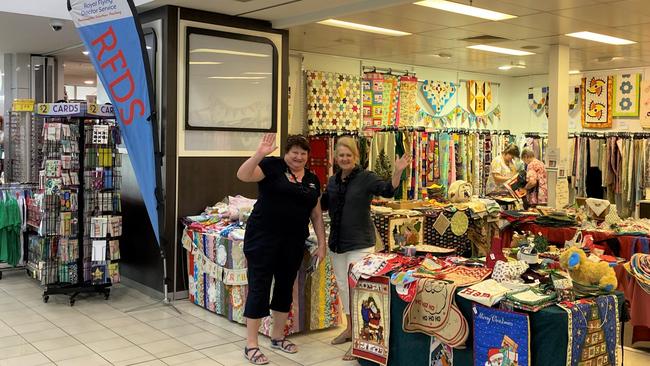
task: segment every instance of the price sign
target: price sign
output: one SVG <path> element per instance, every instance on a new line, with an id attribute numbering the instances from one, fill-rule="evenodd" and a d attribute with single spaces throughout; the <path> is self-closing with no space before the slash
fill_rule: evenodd
<path id="1" fill-rule="evenodd" d="M 114 108 L 112 105 L 88 104 L 87 112 L 90 114 L 97 116 L 104 117 L 115 117 Z"/>
<path id="2" fill-rule="evenodd" d="M 34 106 L 35 102 L 34 99 L 15 99 L 12 103 L 12 111 L 15 112 L 33 112 L 34 110 Z"/>
<path id="3" fill-rule="evenodd" d="M 66 116 L 80 114 L 81 110 L 81 103 L 39 103 L 37 106 L 37 113 L 42 115 L 59 116 Z"/>

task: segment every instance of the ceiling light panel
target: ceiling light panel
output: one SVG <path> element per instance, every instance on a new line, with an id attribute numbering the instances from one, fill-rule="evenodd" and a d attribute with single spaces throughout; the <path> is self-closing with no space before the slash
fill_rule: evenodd
<path id="1" fill-rule="evenodd" d="M 578 32 L 570 33 L 566 34 L 566 36 L 588 40 L 603 43 L 615 45 L 625 45 L 634 44 L 637 42 L 629 40 L 611 36 L 585 31 Z"/>
<path id="2" fill-rule="evenodd" d="M 406 36 L 411 35 L 411 33 L 402 31 L 385 28 L 378 27 L 356 23 L 349 22 L 332 19 L 329 19 L 318 22 L 320 24 L 342 28 L 355 30 L 385 35 L 394 36 Z"/>
<path id="3" fill-rule="evenodd" d="M 532 55 L 536 53 L 531 52 L 499 47 L 486 45 L 474 45 L 472 46 L 468 46 L 467 48 L 485 51 L 504 54 L 518 56 L 523 56 Z"/>
<path id="4" fill-rule="evenodd" d="M 224 49 L 199 48 L 190 51 L 190 53 L 208 53 L 223 54 L 240 56 L 259 57 L 270 57 L 270 55 L 266 54 L 254 53 L 237 51 Z"/>
<path id="5" fill-rule="evenodd" d="M 460 4 L 452 1 L 438 0 L 428 0 L 424 1 L 420 1 L 413 4 L 436 9 L 460 14 L 484 19 L 496 21 L 516 18 L 516 16 L 468 5 Z"/>

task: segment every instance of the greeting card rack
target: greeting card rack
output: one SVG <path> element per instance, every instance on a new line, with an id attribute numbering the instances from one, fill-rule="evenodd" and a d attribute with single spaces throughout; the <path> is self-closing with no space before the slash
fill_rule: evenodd
<path id="1" fill-rule="evenodd" d="M 28 263 L 32 276 L 40 280 L 44 288 L 43 301 L 47 303 L 50 295 L 61 294 L 68 295 L 71 307 L 80 293 L 100 293 L 108 300 L 113 280 L 119 281 L 119 268 L 115 260 L 119 259 L 119 237 L 121 233 L 121 208 L 119 190 L 121 183 L 120 167 L 121 158 L 115 147 L 120 143 L 120 134 L 115 124 L 112 106 L 80 103 L 46 103 L 37 105 L 37 116 L 43 119 L 41 142 L 43 155 L 39 180 L 39 192 L 28 204 L 28 224 L 38 232 L 29 238 Z"/>

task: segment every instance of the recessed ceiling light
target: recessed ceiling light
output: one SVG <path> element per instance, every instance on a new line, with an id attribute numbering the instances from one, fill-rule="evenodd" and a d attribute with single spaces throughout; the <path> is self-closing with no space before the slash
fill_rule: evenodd
<path id="1" fill-rule="evenodd" d="M 491 52 L 506 54 L 510 55 L 519 56 L 533 55 L 534 53 L 531 52 L 512 49 L 505 48 L 486 45 L 473 45 L 466 48 L 474 49 Z"/>
<path id="2" fill-rule="evenodd" d="M 192 53 L 211 53 L 224 54 L 241 56 L 260 57 L 270 57 L 270 55 L 266 54 L 255 53 L 235 51 L 233 50 L 220 49 L 202 48 L 197 48 L 199 49 L 194 49 L 189 52 Z"/>
<path id="3" fill-rule="evenodd" d="M 148 50 L 151 50 L 153 48 L 150 46 L 146 46 L 147 51 Z"/>
<path id="4" fill-rule="evenodd" d="M 624 57 L 616 56 L 603 56 L 601 57 L 595 58 L 594 61 L 599 62 L 607 62 L 620 60 L 624 59 Z"/>
<path id="5" fill-rule="evenodd" d="M 83 52 L 82 50 L 82 54 L 86 56 L 90 55 L 89 54 L 89 51 L 84 50 Z"/>
<path id="6" fill-rule="evenodd" d="M 512 62 L 511 63 L 507 65 L 503 65 L 498 67 L 499 70 L 509 70 L 513 68 L 524 69 L 526 69 L 526 67 L 525 63 L 521 62 L 518 63 Z"/>
<path id="7" fill-rule="evenodd" d="M 247 75 L 270 75 L 273 73 L 267 72 L 245 72 L 242 74 Z"/>
<path id="8" fill-rule="evenodd" d="M 190 61 L 189 64 L 192 65 L 217 65 L 222 64 L 222 62 L 210 61 Z"/>
<path id="9" fill-rule="evenodd" d="M 520 48 L 527 50 L 532 50 L 540 48 L 539 46 L 533 45 L 525 45 L 527 46 L 523 46 Z"/>
<path id="10" fill-rule="evenodd" d="M 431 56 L 439 58 L 449 59 L 453 56 L 451 54 L 447 53 L 438 53 L 436 54 L 432 54 Z"/>
<path id="11" fill-rule="evenodd" d="M 616 37 L 601 34 L 585 31 L 581 31 L 583 32 L 578 32 L 566 34 L 568 36 L 588 40 L 609 44 L 616 45 L 625 45 L 637 43 L 633 41 Z"/>
<path id="12" fill-rule="evenodd" d="M 85 79 L 84 84 L 90 85 L 94 84 L 94 81 L 92 80 L 86 80 Z"/>
<path id="13" fill-rule="evenodd" d="M 257 76 L 210 76 L 212 77 L 208 77 L 208 79 L 214 79 L 233 80 L 256 80 L 265 79 L 265 77 Z"/>
<path id="14" fill-rule="evenodd" d="M 495 21 L 516 18 L 516 16 L 467 5 L 461 4 L 455 2 L 442 0 L 428 0 L 424 1 L 420 1 L 413 4 L 445 11 L 491 20 Z"/>
<path id="15" fill-rule="evenodd" d="M 404 36 L 411 35 L 411 33 L 390 29 L 361 24 L 343 21 L 338 20 L 334 19 L 329 19 L 318 22 L 320 24 L 343 28 L 362 31 L 367 32 L 380 34 L 392 36 Z"/>
<path id="16" fill-rule="evenodd" d="M 582 71 L 578 70 L 570 70 L 569 73 L 571 75 L 579 74 Z"/>

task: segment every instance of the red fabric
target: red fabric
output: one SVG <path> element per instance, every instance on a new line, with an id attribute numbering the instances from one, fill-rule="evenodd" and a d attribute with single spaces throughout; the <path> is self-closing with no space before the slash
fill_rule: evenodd
<path id="1" fill-rule="evenodd" d="M 329 139 L 332 137 L 323 136 L 315 137 L 309 137 L 310 151 L 308 164 L 308 168 L 317 176 L 323 189 L 326 187 L 327 183 L 330 164 L 329 161 Z"/>
<path id="2" fill-rule="evenodd" d="M 631 319 L 630 323 L 634 328 L 632 342 L 646 341 L 650 341 L 650 307 L 647 305 L 650 304 L 650 295 L 641 288 L 633 278 L 627 272 L 622 265 L 617 265 L 615 269 L 618 282 L 618 290 L 623 291 L 626 299 L 630 302 L 630 313 Z"/>

